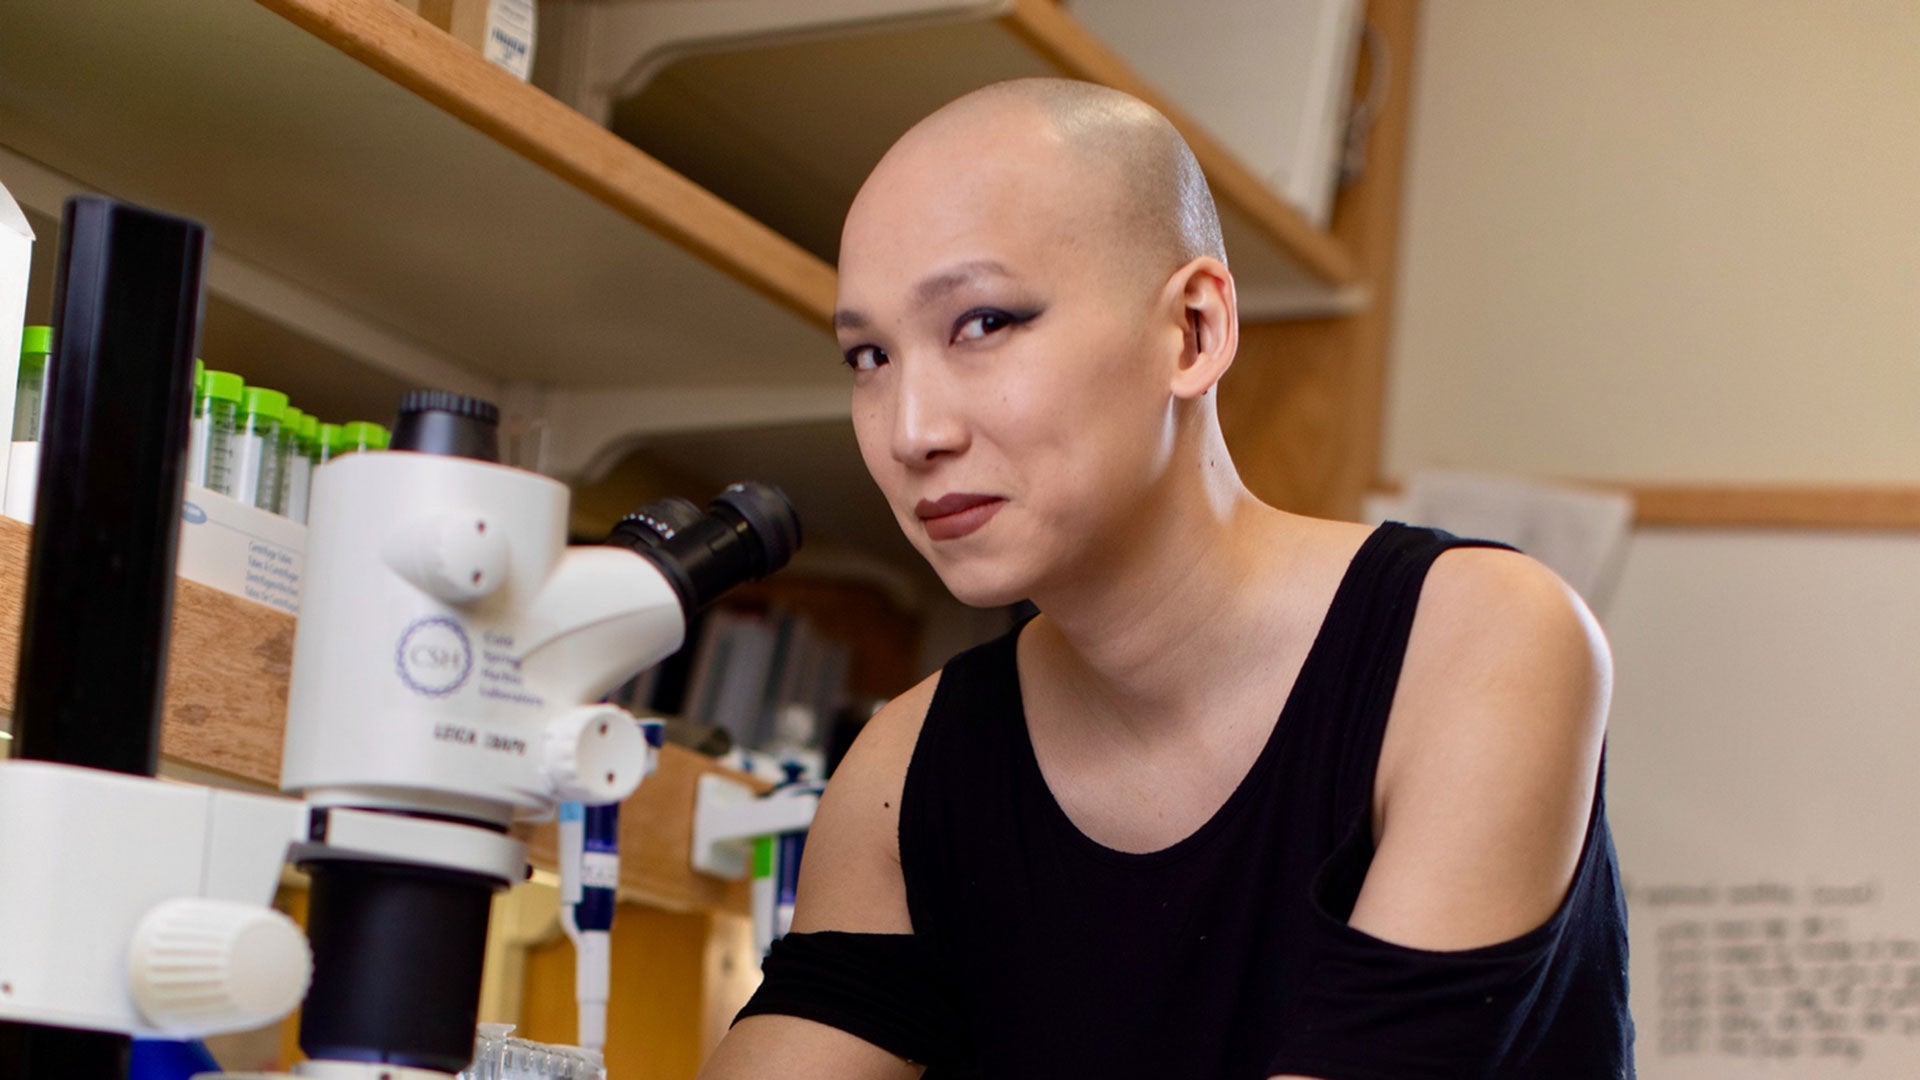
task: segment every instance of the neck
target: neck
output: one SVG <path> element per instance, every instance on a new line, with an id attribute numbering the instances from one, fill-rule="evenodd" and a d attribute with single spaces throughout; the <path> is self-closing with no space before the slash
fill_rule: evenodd
<path id="1" fill-rule="evenodd" d="M 1138 515 L 1145 527 L 1130 530 L 1070 579 L 1055 582 L 1034 597 L 1043 614 L 1034 648 L 1094 711 L 1132 727 L 1174 727 L 1204 715 L 1208 691 L 1233 682 L 1252 654 L 1270 654 L 1272 584 L 1286 570 L 1280 557 L 1292 518 L 1263 504 L 1244 487 L 1215 428 L 1169 471 L 1165 490 L 1148 494 L 1154 512 Z"/>

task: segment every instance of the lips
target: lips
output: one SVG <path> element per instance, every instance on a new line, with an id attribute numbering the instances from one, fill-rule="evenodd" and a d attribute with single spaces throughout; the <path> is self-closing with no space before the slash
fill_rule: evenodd
<path id="1" fill-rule="evenodd" d="M 923 500 L 915 506 L 915 512 L 930 539 L 937 541 L 953 540 L 966 536 L 984 526 L 1005 503 L 1005 499 L 996 496 L 964 493 L 953 493 L 936 500 Z"/>

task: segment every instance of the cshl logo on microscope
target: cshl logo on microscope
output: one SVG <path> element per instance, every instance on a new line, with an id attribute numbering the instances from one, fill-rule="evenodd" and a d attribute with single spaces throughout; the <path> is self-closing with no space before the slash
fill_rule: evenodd
<path id="1" fill-rule="evenodd" d="M 401 635 L 396 648 L 396 669 L 401 680 L 414 692 L 431 697 L 443 697 L 459 689 L 470 675 L 473 664 L 473 652 L 467 633 L 457 621 L 444 615 L 417 619 Z"/>

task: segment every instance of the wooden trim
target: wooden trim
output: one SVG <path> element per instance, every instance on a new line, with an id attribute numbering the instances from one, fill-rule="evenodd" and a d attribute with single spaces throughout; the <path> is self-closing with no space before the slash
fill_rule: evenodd
<path id="1" fill-rule="evenodd" d="M 1125 61 L 1102 44 L 1059 8 L 1056 0 L 1013 0 L 1009 10 L 999 18 L 1002 24 L 1067 74 L 1118 89 L 1145 101 L 1168 117 L 1185 138 L 1206 175 L 1216 199 L 1234 206 L 1298 261 L 1309 274 L 1332 286 L 1347 287 L 1364 283 L 1357 261 L 1336 238 L 1312 226 L 1300 212 L 1284 201 L 1200 125 L 1139 76 Z"/>
<path id="2" fill-rule="evenodd" d="M 829 329 L 836 292 L 835 272 L 826 263 L 545 93 L 517 79 L 427 21 L 390 0 L 256 0 L 263 6 L 415 93 L 594 198 L 819 327 Z"/>
<path id="3" fill-rule="evenodd" d="M 1373 283 L 1373 302 L 1344 330 L 1351 348 L 1345 405 L 1346 451 L 1336 468 L 1336 490 L 1357 509 L 1359 494 L 1370 479 L 1378 474 L 1384 438 L 1388 372 L 1399 284 L 1400 225 L 1404 203 L 1407 146 L 1411 129 L 1419 17 L 1418 0 L 1369 0 L 1363 18 L 1386 45 L 1387 71 L 1372 70 L 1378 55 L 1363 56 L 1355 75 L 1361 87 L 1383 79 L 1387 88 L 1368 143 L 1368 165 L 1337 205 L 1332 233 L 1358 254 L 1363 269 Z"/>
<path id="4" fill-rule="evenodd" d="M 161 755 L 170 761 L 269 789 L 278 788 L 296 620 L 284 613 L 183 578 L 177 581 L 163 712 Z M 676 911 L 715 910 L 744 915 L 750 910 L 746 883 L 721 881 L 693 872 L 689 859 L 694 792 L 699 775 L 721 771 L 764 790 L 765 783 L 719 768 L 706 757 L 675 745 L 662 749 L 660 768 L 623 807 L 621 885 L 625 897 Z M 0 517 L 0 711 L 13 712 L 31 528 L 15 519 Z M 535 865 L 553 868 L 554 832 L 551 824 L 520 829 Z"/>
<path id="5" fill-rule="evenodd" d="M 1791 487 L 1720 485 L 1642 484 L 1627 487 L 1635 501 L 1635 520 L 1640 525 L 1694 527 L 1764 527 L 1882 530 L 1920 530 L 1920 487 Z"/>
<path id="6" fill-rule="evenodd" d="M 1920 530 L 1920 486 L 1867 485 L 1799 486 L 1750 484 L 1618 483 L 1583 479 L 1568 481 L 1569 486 L 1626 493 L 1634 500 L 1634 522 L 1638 526 L 1704 528 L 1793 528 L 1847 530 Z M 1390 494 L 1402 490 L 1400 482 L 1382 481 L 1375 490 Z"/>
<path id="7" fill-rule="evenodd" d="M 1359 516 L 1361 501 L 1378 474 L 1397 273 L 1396 264 L 1418 15 L 1417 0 L 1370 0 L 1365 18 L 1388 44 L 1392 63 L 1387 95 L 1370 137 L 1367 170 L 1336 200 L 1330 235 L 1357 259 L 1361 273 L 1374 284 L 1371 303 L 1351 317 L 1242 324 L 1238 358 L 1219 390 L 1220 420 L 1235 462 L 1249 489 L 1265 502 L 1294 512 L 1352 521 Z M 1363 56 L 1359 81 L 1375 78 Z"/>

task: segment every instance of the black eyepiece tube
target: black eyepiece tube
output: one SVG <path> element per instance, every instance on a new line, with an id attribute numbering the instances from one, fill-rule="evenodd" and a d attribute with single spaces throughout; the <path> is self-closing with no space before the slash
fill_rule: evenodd
<path id="1" fill-rule="evenodd" d="M 412 390 L 404 396 L 388 448 L 392 450 L 439 454 L 495 463 L 500 461 L 498 442 L 499 409 L 493 404 L 480 398 L 439 390 Z"/>
<path id="2" fill-rule="evenodd" d="M 801 523 L 791 504 L 778 488 L 762 483 L 741 483 L 730 486 L 710 503 L 704 515 L 690 518 L 684 500 L 667 500 L 644 507 L 617 526 L 607 542 L 628 547 L 655 563 L 673 586 L 685 612 L 690 615 L 741 583 L 766 577 L 786 565 L 801 545 Z"/>
<path id="3" fill-rule="evenodd" d="M 656 547 L 682 530 L 693 526 L 704 516 L 704 512 L 688 499 L 669 497 L 645 504 L 630 513 L 615 526 L 606 542 L 635 549 Z"/>

